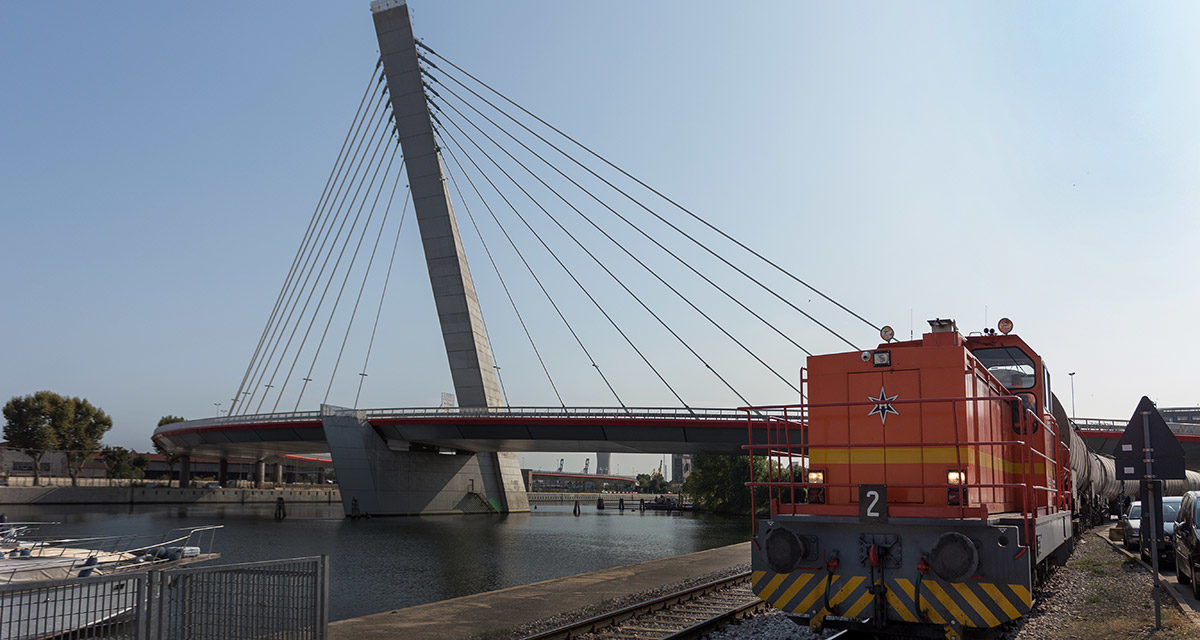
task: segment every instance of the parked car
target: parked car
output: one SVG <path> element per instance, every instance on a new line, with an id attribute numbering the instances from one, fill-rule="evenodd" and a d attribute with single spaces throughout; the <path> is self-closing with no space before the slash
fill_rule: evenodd
<path id="1" fill-rule="evenodd" d="M 1200 541 L 1197 527 L 1200 522 L 1200 491 L 1191 491 L 1184 494 L 1177 513 L 1173 538 L 1177 577 L 1178 582 L 1185 585 L 1191 583 L 1194 597 L 1200 600 L 1200 580 L 1197 580 L 1197 570 L 1200 566 Z"/>
<path id="2" fill-rule="evenodd" d="M 1137 549 L 1140 545 L 1140 534 L 1141 502 L 1137 501 L 1132 503 L 1124 515 L 1121 516 L 1119 524 L 1122 530 L 1122 542 L 1124 547 L 1129 550 Z"/>
<path id="3" fill-rule="evenodd" d="M 1176 525 L 1176 520 L 1182 501 L 1182 496 L 1172 496 L 1162 498 L 1162 521 L 1163 536 L 1166 542 L 1158 547 L 1160 560 L 1173 565 L 1174 561 L 1173 538 Z M 1140 554 L 1143 560 L 1150 562 L 1150 539 L 1140 540 Z"/>

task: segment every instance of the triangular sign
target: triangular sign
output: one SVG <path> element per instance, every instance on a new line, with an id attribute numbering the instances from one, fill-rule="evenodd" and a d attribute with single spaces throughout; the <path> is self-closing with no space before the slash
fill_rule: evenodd
<path id="1" fill-rule="evenodd" d="M 1184 450 L 1149 397 L 1143 396 L 1118 443 L 1114 456 L 1116 461 L 1118 480 L 1139 480 L 1145 477 L 1145 437 L 1146 431 L 1145 418 L 1149 419 L 1149 434 L 1152 447 L 1152 473 L 1155 478 L 1166 479 L 1185 479 Z"/>

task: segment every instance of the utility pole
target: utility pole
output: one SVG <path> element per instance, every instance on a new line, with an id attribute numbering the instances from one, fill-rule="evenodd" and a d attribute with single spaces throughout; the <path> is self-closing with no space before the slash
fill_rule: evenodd
<path id="1" fill-rule="evenodd" d="M 1072 406 L 1071 419 L 1073 423 L 1076 417 L 1075 402 L 1074 377 L 1076 372 L 1073 371 L 1068 373 L 1070 379 L 1071 387 L 1071 398 Z"/>

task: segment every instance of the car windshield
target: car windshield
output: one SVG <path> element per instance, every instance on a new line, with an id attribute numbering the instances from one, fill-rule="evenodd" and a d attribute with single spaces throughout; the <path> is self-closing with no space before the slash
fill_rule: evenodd
<path id="1" fill-rule="evenodd" d="M 1026 389 L 1034 387 L 1035 383 L 1036 366 L 1034 362 L 1024 351 L 1016 347 L 994 347 L 978 349 L 972 352 L 982 365 L 1008 389 Z"/>
<path id="2" fill-rule="evenodd" d="M 1140 504 L 1138 505 L 1133 505 L 1130 509 L 1129 513 L 1127 517 L 1131 520 L 1136 519 L 1140 519 L 1141 515 L 1141 508 Z"/>
<path id="3" fill-rule="evenodd" d="M 1173 522 L 1176 518 L 1181 503 L 1177 501 L 1169 502 L 1164 501 L 1163 506 L 1163 516 L 1164 522 Z"/>

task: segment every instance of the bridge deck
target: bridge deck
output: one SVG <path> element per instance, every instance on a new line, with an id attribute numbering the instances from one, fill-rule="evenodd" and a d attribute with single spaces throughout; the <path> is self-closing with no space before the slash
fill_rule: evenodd
<path id="1" fill-rule="evenodd" d="M 749 425 L 746 412 L 736 409 L 684 408 L 538 407 L 498 407 L 490 408 L 400 408 L 363 410 L 364 416 L 392 448 L 401 449 L 411 444 L 461 451 L 665 453 L 737 453 L 747 441 Z M 152 438 L 176 452 L 236 459 L 257 459 L 283 454 L 327 452 L 320 411 L 218 417 L 170 424 L 157 428 Z M 761 413 L 754 415 L 755 440 L 762 443 L 766 422 L 782 413 Z"/>

